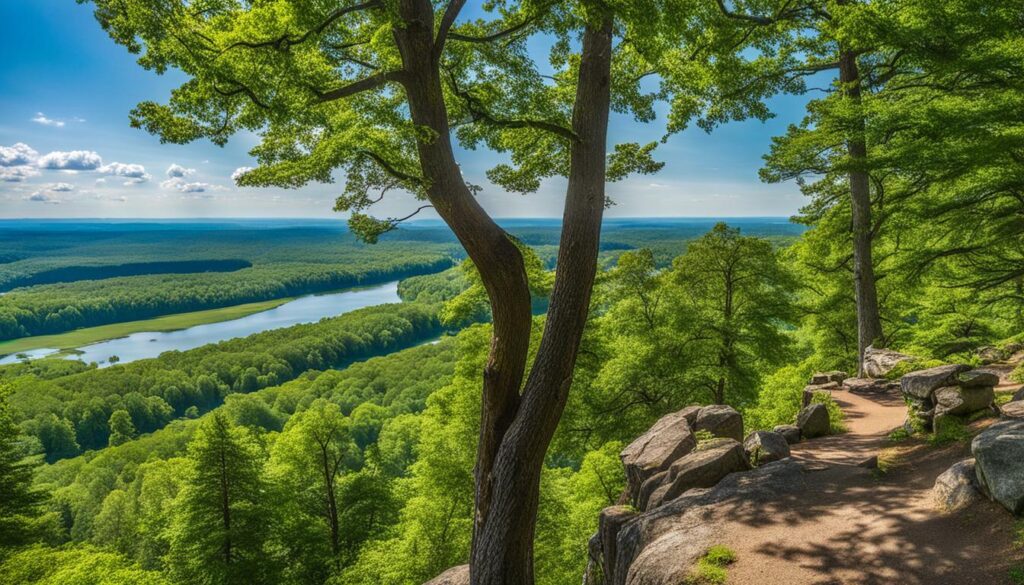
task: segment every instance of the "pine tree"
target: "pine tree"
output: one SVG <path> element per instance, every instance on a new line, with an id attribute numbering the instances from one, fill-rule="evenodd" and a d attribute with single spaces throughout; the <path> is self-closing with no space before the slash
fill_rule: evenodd
<path id="1" fill-rule="evenodd" d="M 25 461 L 24 452 L 19 443 L 20 430 L 14 422 L 10 407 L 7 401 L 8 389 L 0 385 L 0 551 L 31 541 L 32 531 L 29 523 L 39 512 L 38 507 L 44 496 L 32 488 L 32 466 Z"/>
<path id="2" fill-rule="evenodd" d="M 202 422 L 188 448 L 188 465 L 184 486 L 177 499 L 177 513 L 172 528 L 170 558 L 173 572 L 185 583 L 229 585 L 250 585 L 273 582 L 273 563 L 264 547 L 270 528 L 269 511 L 265 501 L 266 486 L 262 476 L 262 454 L 245 429 L 233 426 L 225 416 L 218 411 Z"/>

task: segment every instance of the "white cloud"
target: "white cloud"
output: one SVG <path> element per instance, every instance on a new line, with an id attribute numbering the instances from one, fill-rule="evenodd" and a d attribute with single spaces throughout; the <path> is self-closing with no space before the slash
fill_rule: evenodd
<path id="1" fill-rule="evenodd" d="M 231 178 L 233 182 L 237 183 L 240 177 L 247 172 L 254 169 L 251 167 L 244 166 L 238 168 L 231 174 Z"/>
<path id="2" fill-rule="evenodd" d="M 28 201 L 49 204 L 59 204 L 61 201 L 51 198 L 48 194 L 38 191 L 28 196 L 23 198 Z"/>
<path id="3" fill-rule="evenodd" d="M 58 183 L 54 184 L 49 187 L 50 190 L 56 192 L 69 192 L 74 190 L 74 186 L 68 183 L 62 183 Z"/>
<path id="4" fill-rule="evenodd" d="M 181 178 L 195 174 L 195 169 L 187 168 L 177 164 L 171 164 L 167 170 L 166 175 L 171 178 Z"/>
<path id="5" fill-rule="evenodd" d="M 38 159 L 39 153 L 24 143 L 17 143 L 10 147 L 0 146 L 0 167 L 6 167 L 28 165 L 33 163 Z"/>
<path id="6" fill-rule="evenodd" d="M 26 166 L 14 166 L 10 167 L 0 166 L 0 181 L 7 182 L 22 182 L 31 177 L 39 176 L 40 172 L 35 167 L 24 165 Z"/>
<path id="7" fill-rule="evenodd" d="M 41 125 L 56 127 L 62 127 L 66 124 L 64 121 L 47 118 L 42 112 L 38 112 L 35 117 L 30 120 Z"/>
<path id="8" fill-rule="evenodd" d="M 46 154 L 38 159 L 37 164 L 40 168 L 48 169 L 69 170 L 94 170 L 98 168 L 102 165 L 102 159 L 96 152 L 90 151 L 81 151 L 77 150 L 67 152 L 57 151 Z"/>
<path id="9" fill-rule="evenodd" d="M 95 183 L 97 186 L 104 185 L 108 182 L 105 178 L 100 178 L 95 180 Z"/>
<path id="10" fill-rule="evenodd" d="M 161 187 L 165 189 L 177 191 L 181 193 L 192 194 L 203 193 L 211 191 L 228 191 L 227 187 L 203 182 L 186 182 L 179 178 L 173 178 L 161 182 Z"/>
<path id="11" fill-rule="evenodd" d="M 125 177 L 131 179 L 124 185 L 129 185 L 148 181 L 152 177 L 145 170 L 144 166 L 137 164 L 129 164 L 116 162 L 112 162 L 97 169 L 101 173 L 112 175 Z"/>

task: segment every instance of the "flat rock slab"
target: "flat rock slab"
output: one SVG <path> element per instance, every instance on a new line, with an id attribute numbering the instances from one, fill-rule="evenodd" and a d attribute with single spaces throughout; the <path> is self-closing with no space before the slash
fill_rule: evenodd
<path id="1" fill-rule="evenodd" d="M 654 475 L 667 469 L 673 462 L 696 448 L 696 441 L 688 421 L 688 417 L 694 417 L 701 409 L 697 407 L 691 407 L 667 415 L 658 420 L 651 428 L 623 450 L 619 455 L 626 472 L 629 493 L 634 498 L 645 481 Z"/>
<path id="2" fill-rule="evenodd" d="M 469 585 L 470 581 L 469 574 L 469 565 L 461 565 L 448 569 L 433 579 L 423 584 L 425 585 Z"/>
<path id="3" fill-rule="evenodd" d="M 1006 403 L 1000 408 L 1001 414 L 1003 417 L 1015 419 L 1024 419 L 1024 400 Z"/>
<path id="4" fill-rule="evenodd" d="M 883 394 L 900 390 L 900 383 L 883 378 L 847 378 L 842 382 L 843 388 L 850 392 L 864 394 Z"/>
<path id="5" fill-rule="evenodd" d="M 930 399 L 935 390 L 943 387 L 957 385 L 957 374 L 969 369 L 966 365 L 945 365 L 912 372 L 902 377 L 900 381 L 902 392 L 906 395 L 922 400 Z"/>

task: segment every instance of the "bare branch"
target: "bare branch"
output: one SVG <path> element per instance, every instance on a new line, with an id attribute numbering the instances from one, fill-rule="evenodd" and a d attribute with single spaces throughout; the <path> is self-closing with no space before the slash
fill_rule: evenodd
<path id="1" fill-rule="evenodd" d="M 393 177 L 401 181 L 412 183 L 421 186 L 423 182 L 422 178 L 405 173 L 397 169 L 385 159 L 375 152 L 363 149 L 360 152 L 374 161 L 386 172 Z"/>

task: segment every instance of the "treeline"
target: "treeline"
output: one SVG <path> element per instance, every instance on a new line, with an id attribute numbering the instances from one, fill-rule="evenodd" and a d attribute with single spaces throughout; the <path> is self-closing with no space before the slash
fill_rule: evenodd
<path id="1" fill-rule="evenodd" d="M 9 277 L 0 287 L 0 292 L 8 291 L 15 288 L 54 283 L 104 279 L 125 276 L 156 274 L 177 274 L 211 272 L 229 272 L 251 267 L 251 262 L 239 259 L 210 259 L 203 260 L 161 261 L 98 265 L 74 265 L 38 271 L 27 275 Z"/>
<path id="2" fill-rule="evenodd" d="M 307 370 L 320 370 L 343 365 L 354 360 L 393 351 L 440 334 L 441 329 L 435 307 L 418 303 L 369 307 L 313 324 L 304 324 L 265 332 L 181 352 L 166 352 L 157 358 L 86 371 L 47 380 L 30 375 L 13 378 L 11 402 L 20 425 L 33 444 L 31 451 L 42 453 L 49 462 L 108 446 L 115 431 L 115 417 L 128 420 L 136 432 L 149 433 L 180 417 L 194 417 L 218 405 L 230 394 L 250 392 L 290 380 Z"/>
<path id="3" fill-rule="evenodd" d="M 339 265 L 297 263 L 264 265 L 228 273 L 211 273 L 129 277 L 41 286 L 12 292 L 0 297 L 0 340 L 35 335 L 58 333 L 79 328 L 150 318 L 162 315 L 208 309 L 383 282 L 442 270 L 452 264 L 451 257 L 442 253 L 405 250 L 401 253 L 371 257 Z"/>

